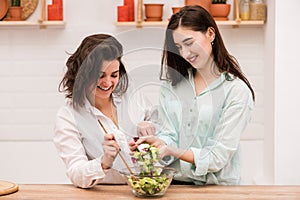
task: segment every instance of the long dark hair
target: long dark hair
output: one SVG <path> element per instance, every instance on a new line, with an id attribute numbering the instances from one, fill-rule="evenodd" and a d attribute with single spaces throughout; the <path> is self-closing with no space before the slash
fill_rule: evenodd
<path id="1" fill-rule="evenodd" d="M 191 69 L 195 70 L 184 58 L 180 56 L 178 49 L 175 45 L 173 37 L 173 31 L 179 27 L 179 26 L 186 27 L 194 31 L 199 31 L 205 33 L 210 27 L 214 29 L 215 34 L 215 38 L 213 42 L 212 48 L 212 52 L 214 57 L 214 61 L 218 68 L 219 72 L 226 72 L 226 80 L 231 80 L 228 73 L 230 73 L 244 81 L 250 90 L 252 94 L 253 100 L 255 100 L 255 95 L 250 83 L 240 68 L 238 62 L 233 56 L 229 54 L 225 46 L 217 26 L 213 18 L 205 9 L 200 6 L 184 6 L 180 11 L 175 14 L 173 14 L 168 24 L 167 29 L 165 35 L 165 41 L 163 55 L 161 65 L 161 71 L 160 78 L 163 79 L 165 70 L 166 74 L 166 78 L 170 80 L 173 86 L 175 85 L 183 79 L 183 77 L 188 77 L 188 69 L 193 68 Z"/>
<path id="2" fill-rule="evenodd" d="M 125 93 L 128 87 L 128 78 L 126 70 L 121 60 L 123 52 L 123 47 L 113 36 L 105 34 L 97 34 L 88 36 L 82 41 L 80 45 L 75 52 L 68 59 L 66 63 L 67 70 L 62 80 L 59 85 L 59 92 L 65 92 L 65 98 L 72 98 L 75 107 L 84 105 L 84 100 L 87 94 L 91 89 L 91 87 L 96 87 L 97 82 L 99 78 L 102 65 L 103 61 L 111 61 L 115 59 L 119 60 L 120 66 L 119 71 L 120 75 L 120 79 L 118 84 L 114 92 L 115 93 L 121 94 Z"/>

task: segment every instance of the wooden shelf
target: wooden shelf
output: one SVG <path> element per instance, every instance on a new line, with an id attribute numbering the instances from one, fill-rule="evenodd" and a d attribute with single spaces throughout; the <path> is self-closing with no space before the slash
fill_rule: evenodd
<path id="1" fill-rule="evenodd" d="M 231 26 L 235 28 L 242 26 L 263 26 L 265 22 L 266 21 L 256 21 L 248 20 L 242 21 L 239 16 L 239 2 L 238 0 L 234 0 L 233 3 L 234 10 L 233 17 L 234 20 L 222 21 L 216 21 L 217 25 L 220 26 Z M 168 21 L 151 22 L 143 21 L 143 9 L 142 11 L 143 0 L 138 0 L 137 8 L 137 20 L 134 22 L 116 22 L 115 25 L 118 26 L 134 26 L 138 28 L 156 26 L 166 26 L 168 25 Z"/>
<path id="2" fill-rule="evenodd" d="M 3 27 L 32 27 L 49 28 L 47 27 L 56 28 L 64 28 L 65 26 L 65 22 L 63 21 L 46 21 L 38 22 L 40 21 L 35 22 L 31 21 L 0 21 L 0 28 Z"/>
<path id="3" fill-rule="evenodd" d="M 231 20 L 227 21 L 216 21 L 217 25 L 220 26 L 231 26 L 235 27 L 244 26 L 260 26 L 264 25 L 264 21 L 250 21 L 252 20 L 244 21 L 240 21 Z M 168 22 L 169 21 L 148 22 L 144 22 L 144 21 L 140 23 L 134 22 L 116 22 L 115 25 L 118 26 L 130 26 L 143 27 L 160 26 L 167 26 Z"/>

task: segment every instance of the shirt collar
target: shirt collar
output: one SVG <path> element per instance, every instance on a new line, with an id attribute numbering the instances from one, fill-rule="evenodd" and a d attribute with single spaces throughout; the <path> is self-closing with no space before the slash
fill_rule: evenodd
<path id="1" fill-rule="evenodd" d="M 88 111 L 92 113 L 97 116 L 104 116 L 104 115 L 101 111 L 91 104 L 89 100 L 88 100 L 86 96 L 84 99 L 84 104 L 83 108 Z M 115 94 L 114 93 L 112 94 L 113 102 L 114 102 L 116 106 L 121 103 L 122 99 L 121 101 L 121 95 Z"/>
<path id="2" fill-rule="evenodd" d="M 220 77 L 219 77 L 207 86 L 199 95 L 201 95 L 209 91 L 213 90 L 221 85 L 226 79 L 226 73 L 228 72 L 224 72 L 222 73 L 221 73 Z M 194 82 L 193 70 L 191 69 L 188 70 L 189 76 L 189 80 L 191 84 L 192 84 L 194 88 L 195 87 Z M 228 74 L 232 79 L 233 77 L 232 75 L 228 73 Z"/>

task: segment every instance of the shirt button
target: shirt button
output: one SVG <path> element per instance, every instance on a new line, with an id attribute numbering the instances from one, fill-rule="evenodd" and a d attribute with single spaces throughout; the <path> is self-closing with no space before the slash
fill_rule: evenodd
<path id="1" fill-rule="evenodd" d="M 186 124 L 190 127 L 190 123 Z"/>
<path id="2" fill-rule="evenodd" d="M 194 110 L 190 109 L 190 113 L 191 112 Z"/>

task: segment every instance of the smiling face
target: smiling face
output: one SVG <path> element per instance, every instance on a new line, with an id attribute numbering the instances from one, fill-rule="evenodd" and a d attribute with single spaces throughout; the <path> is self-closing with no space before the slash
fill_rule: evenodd
<path id="1" fill-rule="evenodd" d="M 215 35 L 213 31 L 214 30 L 210 28 L 204 33 L 203 33 L 199 31 L 194 31 L 190 29 L 179 26 L 175 31 L 174 29 L 173 36 L 174 42 L 178 49 L 181 56 L 186 60 L 195 68 L 199 70 L 203 69 L 210 65 L 210 64 L 213 60 L 212 51 L 212 47 L 211 43 L 214 39 Z"/>
<path id="2" fill-rule="evenodd" d="M 100 72 L 100 76 L 97 84 L 95 89 L 93 93 L 94 96 L 96 101 L 99 99 L 104 100 L 108 100 L 111 96 L 112 93 L 118 84 L 120 75 L 119 74 L 119 70 L 120 64 L 118 60 L 114 60 L 112 61 L 103 61 L 102 67 Z"/>

